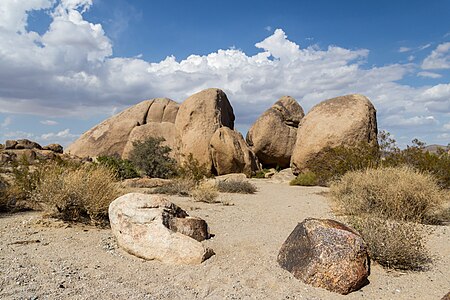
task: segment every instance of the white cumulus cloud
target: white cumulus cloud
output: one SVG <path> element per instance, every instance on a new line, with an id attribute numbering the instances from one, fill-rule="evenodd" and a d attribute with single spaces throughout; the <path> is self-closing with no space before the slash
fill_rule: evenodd
<path id="1" fill-rule="evenodd" d="M 450 69 L 450 42 L 446 42 L 446 43 L 439 44 L 436 49 L 432 51 L 430 55 L 425 58 L 422 64 L 422 68 L 426 70 L 433 69 Z"/>

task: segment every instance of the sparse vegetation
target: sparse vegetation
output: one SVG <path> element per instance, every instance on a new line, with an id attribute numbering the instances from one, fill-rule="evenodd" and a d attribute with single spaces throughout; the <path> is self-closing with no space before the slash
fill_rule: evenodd
<path id="1" fill-rule="evenodd" d="M 431 223 L 436 222 L 436 215 L 442 207 L 443 200 L 447 194 L 441 190 L 437 184 L 433 176 L 407 167 L 400 167 L 392 168 L 388 168 L 370 169 L 358 171 L 350 172 L 346 174 L 338 181 L 332 184 L 330 191 L 338 206 L 338 209 L 345 215 L 357 216 L 366 214 L 370 214 L 381 218 L 400 221 L 408 221 L 422 223 Z"/>
<path id="2" fill-rule="evenodd" d="M 217 187 L 213 184 L 208 182 L 204 182 L 200 184 L 195 188 L 195 189 L 191 191 L 191 196 L 195 201 L 209 203 L 217 203 L 218 201 L 216 200 L 219 194 L 218 195 Z"/>
<path id="3" fill-rule="evenodd" d="M 9 204 L 8 195 L 7 193 L 9 185 L 4 178 L 0 175 L 0 212 L 5 212 L 9 210 Z"/>
<path id="4" fill-rule="evenodd" d="M 116 175 L 117 179 L 122 180 L 126 179 L 139 177 L 139 173 L 134 166 L 131 161 L 124 159 L 119 158 L 121 157 L 109 156 L 99 156 L 97 159 L 98 164 L 105 166 L 111 169 Z"/>
<path id="5" fill-rule="evenodd" d="M 316 174 L 310 171 L 306 171 L 306 172 L 300 174 L 294 179 L 290 182 L 290 185 L 309 186 L 316 186 L 318 183 L 318 179 Z"/>
<path id="6" fill-rule="evenodd" d="M 254 175 L 252 175 L 252 178 L 263 179 L 264 179 L 266 174 L 270 172 L 270 169 L 264 168 L 264 169 L 256 171 Z"/>
<path id="7" fill-rule="evenodd" d="M 177 175 L 182 178 L 186 178 L 194 181 L 198 183 L 204 179 L 212 177 L 212 175 L 210 171 L 206 165 L 201 164 L 198 160 L 193 157 L 192 152 L 186 157 L 184 158 L 182 163 L 178 167 L 177 171 Z"/>
<path id="8" fill-rule="evenodd" d="M 414 223 L 391 221 L 380 218 L 369 216 L 363 217 L 353 217 L 349 219 L 350 225 L 359 232 L 368 245 L 370 257 L 381 265 L 388 268 L 408 270 L 424 270 L 431 261 L 430 256 L 425 245 L 424 233 L 425 228 Z"/>
<path id="9" fill-rule="evenodd" d="M 32 195 L 33 200 L 42 204 L 51 215 L 64 221 L 87 222 L 97 225 L 104 225 L 108 220 L 108 207 L 111 202 L 120 195 L 116 182 L 116 175 L 111 169 L 101 166 L 95 166 L 89 165 L 74 167 L 63 166 L 56 164 L 50 164 L 45 167 L 45 172 L 41 173 L 39 183 Z"/>
<path id="10" fill-rule="evenodd" d="M 143 141 L 136 141 L 132 143 L 134 147 L 130 154 L 130 161 L 142 172 L 149 177 L 158 178 L 169 178 L 174 176 L 176 172 L 176 161 L 168 155 L 171 151 L 170 147 L 161 145 L 165 140 L 161 137 L 155 138 L 151 137 Z"/>
<path id="11" fill-rule="evenodd" d="M 226 181 L 219 181 L 217 184 L 217 188 L 219 192 L 230 193 L 251 194 L 255 193 L 257 190 L 256 186 L 251 183 L 247 181 L 237 180 L 228 180 Z"/>
<path id="12" fill-rule="evenodd" d="M 177 196 L 189 196 L 191 192 L 197 185 L 197 184 L 194 180 L 186 178 L 178 178 L 174 179 L 170 182 L 162 186 L 154 188 L 151 192 L 151 193 L 156 194 L 179 195 Z"/>

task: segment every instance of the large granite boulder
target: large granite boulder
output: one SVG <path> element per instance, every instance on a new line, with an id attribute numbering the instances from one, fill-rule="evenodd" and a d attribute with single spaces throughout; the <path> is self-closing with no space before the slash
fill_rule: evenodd
<path id="1" fill-rule="evenodd" d="M 170 264 L 200 264 L 215 253 L 210 249 L 205 247 L 200 241 L 209 238 L 208 228 L 206 223 L 203 219 L 189 217 L 186 212 L 174 204 L 159 196 L 135 193 L 131 193 L 121 196 L 112 202 L 109 207 L 109 216 L 112 232 L 116 238 L 119 246 L 131 254 L 150 260 L 156 260 Z"/>
<path id="2" fill-rule="evenodd" d="M 266 167 L 274 167 L 278 166 L 282 168 L 288 168 L 291 157 L 296 141 L 297 131 L 299 123 L 304 116 L 304 112 L 302 108 L 295 99 L 289 96 L 284 96 L 278 100 L 275 104 L 263 113 L 250 128 L 246 137 L 247 142 L 258 158 L 261 163 Z"/>
<path id="3" fill-rule="evenodd" d="M 213 165 L 209 151 L 209 147 L 211 138 L 218 128 L 227 127 L 234 130 L 234 122 L 235 118 L 232 107 L 225 93 L 221 89 L 210 88 L 202 91 L 191 96 L 183 102 L 180 106 L 175 123 L 177 144 L 177 150 L 180 156 L 179 159 L 182 161 L 191 154 L 200 164 L 204 165 L 208 168 L 212 169 Z"/>
<path id="4" fill-rule="evenodd" d="M 297 132 L 297 138 L 294 150 L 291 159 L 291 166 L 292 170 L 296 175 L 308 168 L 308 163 L 320 154 L 324 149 L 342 146 L 353 146 L 362 143 L 377 143 L 377 132 L 376 111 L 373 105 L 368 98 L 362 95 L 354 94 L 335 98 L 324 101 L 313 107 L 309 113 L 303 118 Z"/>
<path id="5" fill-rule="evenodd" d="M 297 278 L 308 284 L 342 294 L 347 294 L 358 289 L 367 283 L 367 279 L 370 272 L 370 262 L 367 250 L 367 246 L 361 237 L 354 231 L 343 224 L 333 220 L 323 219 L 315 219 L 311 218 L 305 220 L 297 225 L 282 246 L 278 255 L 278 262 L 280 266 L 290 272 Z"/>
<path id="6" fill-rule="evenodd" d="M 248 146 L 240 133 L 227 127 L 218 128 L 211 138 L 210 143 L 210 152 L 214 168 L 217 175 L 221 175 L 233 173 L 243 173 L 249 177 L 256 171 L 260 169 L 259 164 L 255 155 Z"/>
<path id="7" fill-rule="evenodd" d="M 82 157 L 93 157 L 101 155 L 117 155 L 122 156 L 131 134 L 135 128 L 151 123 L 174 124 L 179 105 L 175 102 L 167 98 L 155 98 L 157 99 L 147 100 L 139 103 L 106 120 L 92 128 L 85 133 L 65 150 L 67 152 Z M 159 134 L 153 132 L 151 136 L 163 136 L 166 132 Z M 142 130 L 137 131 L 141 134 Z M 164 125 L 159 126 L 164 128 Z"/>

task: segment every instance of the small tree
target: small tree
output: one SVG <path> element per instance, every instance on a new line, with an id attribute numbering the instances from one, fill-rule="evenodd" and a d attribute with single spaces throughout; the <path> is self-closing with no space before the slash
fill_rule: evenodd
<path id="1" fill-rule="evenodd" d="M 143 141 L 137 141 L 133 142 L 134 148 L 130 154 L 130 159 L 132 163 L 146 175 L 150 177 L 163 178 L 167 178 L 171 177 L 175 174 L 176 166 L 176 161 L 168 155 L 171 151 L 170 147 L 161 145 L 161 143 L 165 141 L 165 139 L 161 137 L 154 138 L 153 136 Z"/>

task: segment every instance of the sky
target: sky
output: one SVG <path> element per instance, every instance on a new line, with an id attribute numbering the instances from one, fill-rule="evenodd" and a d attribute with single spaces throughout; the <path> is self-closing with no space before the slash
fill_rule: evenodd
<path id="1" fill-rule="evenodd" d="M 286 1 L 244 0 L 215 1 L 199 0 L 184 1 L 100 0 L 0 0 L 0 143 L 8 139 L 28 138 L 42 144 L 57 143 L 67 146 L 83 133 L 103 120 L 128 107 L 146 99 L 165 97 L 181 102 L 194 93 L 206 88 L 215 87 L 224 90 L 233 106 L 236 117 L 236 128 L 244 134 L 259 115 L 285 94 L 294 97 L 306 112 L 323 100 L 352 93 L 368 96 L 377 110 L 378 129 L 390 131 L 402 148 L 416 138 L 430 144 L 447 145 L 450 141 L 450 0 L 421 1 L 299 0 Z"/>

